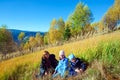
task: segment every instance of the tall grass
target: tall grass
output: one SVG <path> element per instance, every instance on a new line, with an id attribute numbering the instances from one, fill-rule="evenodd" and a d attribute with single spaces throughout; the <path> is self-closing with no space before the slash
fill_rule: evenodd
<path id="1" fill-rule="evenodd" d="M 94 37 L 80 41 L 63 45 L 63 46 L 54 47 L 46 49 L 47 50 L 51 53 L 54 53 L 58 60 L 58 54 L 57 54 L 61 49 L 65 50 L 67 57 L 70 53 L 74 53 L 76 56 L 81 58 L 88 62 L 90 64 L 87 70 L 81 75 L 75 77 L 69 78 L 67 79 L 72 80 L 70 79 L 79 80 L 106 80 L 120 79 L 119 74 L 120 76 L 120 67 L 119 69 L 120 61 L 120 36 L 119 38 L 120 32 L 114 32 L 116 33 L 112 33 L 104 35 L 103 35 L 96 37 Z M 39 71 L 40 58 L 41 58 L 43 50 L 41 51 L 37 51 L 39 52 L 34 53 L 19 57 L 4 61 L 0 63 L 0 80 L 32 80 L 30 79 L 36 80 L 34 74 L 38 73 Z M 57 80 L 61 80 L 59 77 Z"/>
<path id="2" fill-rule="evenodd" d="M 82 79 L 85 80 L 119 80 L 120 78 L 120 66 L 119 68 L 120 64 L 120 40 L 113 40 L 115 41 L 101 42 L 100 42 L 98 46 L 94 49 L 89 49 L 83 53 L 80 57 L 86 59 L 90 64 L 91 62 L 90 66 L 91 64 L 90 68 L 87 71 L 88 74 L 90 74 Z"/>

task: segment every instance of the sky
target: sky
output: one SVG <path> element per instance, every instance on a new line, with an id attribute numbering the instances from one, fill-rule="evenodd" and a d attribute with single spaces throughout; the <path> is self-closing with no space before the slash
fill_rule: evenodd
<path id="1" fill-rule="evenodd" d="M 0 0 L 0 26 L 3 25 L 7 25 L 7 28 L 10 29 L 26 30 L 29 31 L 36 31 L 45 32 L 49 30 L 51 21 L 55 18 L 56 19 L 58 20 L 61 16 L 65 22 L 66 20 L 67 22 L 68 17 L 74 10 L 78 2 L 82 2 L 81 1 L 89 7 L 94 17 L 94 21 L 92 22 L 96 22 L 100 20 L 101 20 L 102 17 L 110 7 L 111 6 L 113 5 L 114 1 L 115 0 Z"/>

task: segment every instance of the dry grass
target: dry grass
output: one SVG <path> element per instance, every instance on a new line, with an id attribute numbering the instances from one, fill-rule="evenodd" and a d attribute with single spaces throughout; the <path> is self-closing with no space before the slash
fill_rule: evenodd
<path id="1" fill-rule="evenodd" d="M 54 53 L 56 56 L 58 60 L 58 53 L 61 49 L 65 51 L 67 57 L 70 53 L 74 53 L 76 56 L 80 57 L 82 53 L 85 53 L 83 52 L 90 48 L 91 49 L 95 49 L 95 48 L 99 43 L 99 42 L 103 41 L 105 42 L 115 40 L 120 40 L 120 31 L 116 31 L 116 32 L 108 34 L 102 35 L 95 37 L 93 37 L 83 40 L 71 43 L 62 45 L 62 46 L 53 47 L 46 49 L 45 50 L 47 50 L 51 53 Z M 21 66 L 28 65 L 28 68 L 32 70 L 31 71 L 34 69 L 38 66 L 39 66 L 40 58 L 41 60 L 42 53 L 44 50 L 40 51 L 30 54 L 14 58 L 9 60 L 3 61 L 0 63 L 0 80 L 5 80 L 12 75 L 13 75 L 13 71 L 14 73 L 18 67 Z M 33 73 L 31 72 L 31 74 Z"/>

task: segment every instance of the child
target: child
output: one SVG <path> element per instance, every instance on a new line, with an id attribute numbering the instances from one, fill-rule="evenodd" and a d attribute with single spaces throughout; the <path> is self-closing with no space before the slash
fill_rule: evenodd
<path id="1" fill-rule="evenodd" d="M 85 72 L 86 66 L 79 58 L 77 58 L 72 54 L 70 54 L 68 58 L 69 58 L 70 62 L 70 64 L 69 75 L 74 76 L 78 74 L 78 73 L 82 73 L 84 70 Z"/>
<path id="2" fill-rule="evenodd" d="M 41 64 L 40 64 L 40 77 L 43 77 L 44 75 L 48 75 L 48 73 L 53 73 L 54 69 L 56 68 L 58 61 L 55 59 L 55 55 L 54 54 L 49 54 L 49 52 L 48 51 L 45 51 L 43 52 L 43 56 L 42 56 Z M 52 71 L 51 70 L 52 70 Z M 51 71 L 51 72 L 50 72 Z"/>
<path id="3" fill-rule="evenodd" d="M 59 53 L 59 55 L 60 59 L 58 64 L 56 68 L 55 67 L 55 71 L 53 75 L 53 78 L 59 75 L 59 76 L 64 77 L 65 77 L 67 69 L 68 69 L 68 60 L 65 56 L 65 54 L 63 50 L 62 49 Z"/>

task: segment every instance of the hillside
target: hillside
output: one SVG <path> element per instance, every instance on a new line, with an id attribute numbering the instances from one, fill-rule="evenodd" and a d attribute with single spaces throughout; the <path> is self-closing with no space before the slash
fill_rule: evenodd
<path id="1" fill-rule="evenodd" d="M 120 31 L 117 31 L 115 32 L 103 35 L 97 36 L 96 36 L 83 40 L 71 43 L 65 44 L 61 46 L 53 47 L 46 49 L 45 50 L 47 50 L 51 53 L 54 53 L 56 56 L 58 60 L 58 53 L 60 49 L 65 50 L 66 55 L 67 57 L 70 53 L 74 53 L 77 57 L 85 58 L 84 59 L 91 63 L 95 57 L 94 55 L 97 55 L 93 53 L 96 52 L 97 54 L 96 50 L 97 52 L 98 46 L 101 44 L 106 46 L 102 46 L 102 48 L 106 47 L 109 41 L 109 43 L 113 42 L 118 43 L 120 42 L 114 42 L 116 41 L 120 41 Z M 44 50 L 41 51 L 40 51 L 30 54 L 23 56 L 18 57 L 8 60 L 0 62 L 0 80 L 7 80 L 13 78 L 13 80 L 17 78 L 19 80 L 26 79 L 28 80 L 32 78 L 32 76 L 31 76 L 34 72 L 35 69 L 39 68 L 39 65 L 42 53 Z M 102 52 L 106 53 L 105 51 Z M 108 48 L 107 50 L 109 50 Z M 100 51 L 99 52 L 100 54 Z M 21 76 L 23 77 L 20 77 Z"/>
<path id="2" fill-rule="evenodd" d="M 12 29 L 8 29 L 12 34 L 14 41 L 18 43 L 19 42 L 18 37 L 18 35 L 22 32 L 26 33 L 25 34 L 25 38 L 29 38 L 31 36 L 35 36 L 37 34 L 35 33 L 39 33 L 37 32 L 33 31 L 35 32 L 31 31 L 27 31 L 19 30 Z M 44 32 L 39 32 L 42 36 L 46 33 Z"/>

